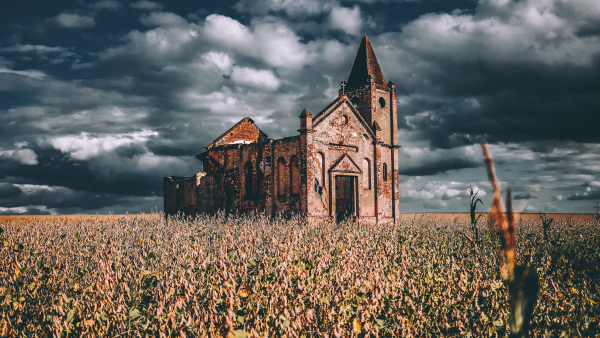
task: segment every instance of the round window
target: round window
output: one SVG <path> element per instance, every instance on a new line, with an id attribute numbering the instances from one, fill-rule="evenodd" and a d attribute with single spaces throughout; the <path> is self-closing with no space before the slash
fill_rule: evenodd
<path id="1" fill-rule="evenodd" d="M 341 123 L 344 125 L 348 123 L 348 119 L 347 115 L 342 115 Z"/>
<path id="2" fill-rule="evenodd" d="M 386 103 L 384 98 L 382 96 L 379 100 L 379 103 L 381 108 L 385 107 Z"/>

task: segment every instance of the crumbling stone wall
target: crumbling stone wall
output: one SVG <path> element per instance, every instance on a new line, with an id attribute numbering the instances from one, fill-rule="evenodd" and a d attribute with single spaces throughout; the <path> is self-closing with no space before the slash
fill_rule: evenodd
<path id="1" fill-rule="evenodd" d="M 225 203 L 225 193 L 222 182 L 223 176 L 221 175 L 215 175 L 204 173 L 198 173 L 201 174 L 196 190 L 197 200 L 196 208 L 197 214 L 209 214 L 214 213 L 219 210 L 224 210 L 226 206 Z"/>
<path id="2" fill-rule="evenodd" d="M 203 173 L 198 173 L 192 177 L 168 177 L 164 178 L 164 210 L 165 214 L 173 215 L 180 212 L 189 215 L 196 215 L 197 209 L 196 210 L 197 199 L 196 188 L 198 184 L 200 176 L 203 176 Z"/>
<path id="3" fill-rule="evenodd" d="M 300 138 L 296 136 L 279 140 L 266 140 L 262 142 L 229 144 L 225 145 L 213 145 L 205 152 L 197 156 L 204 164 L 205 173 L 198 173 L 198 179 L 195 187 L 197 196 L 195 209 L 192 213 L 187 206 L 186 213 L 190 214 L 201 213 L 213 213 L 223 210 L 234 213 L 263 212 L 275 213 L 280 212 L 299 212 L 301 208 L 301 197 L 303 188 L 300 186 L 302 161 L 299 157 Z M 174 214 L 178 211 L 182 211 L 183 203 L 176 203 L 176 193 L 172 186 L 165 183 L 165 214 Z M 274 166 L 280 158 L 284 160 L 285 167 L 281 177 Z M 177 178 L 169 177 L 164 181 L 192 182 L 192 178 Z M 282 195 L 278 195 L 276 190 L 280 179 L 284 187 Z M 238 127 L 242 129 L 253 129 L 241 123 Z"/>

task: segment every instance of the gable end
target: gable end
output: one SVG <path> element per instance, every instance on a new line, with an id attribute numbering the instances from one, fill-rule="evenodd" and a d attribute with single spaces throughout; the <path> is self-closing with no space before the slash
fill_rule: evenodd
<path id="1" fill-rule="evenodd" d="M 348 154 L 344 154 L 339 158 L 331 168 L 328 172 L 338 172 L 351 173 L 362 174 L 362 171 L 356 164 Z"/>
<path id="2" fill-rule="evenodd" d="M 317 126 L 323 121 L 334 111 L 340 106 L 345 103 L 347 104 L 350 109 L 357 118 L 365 130 L 371 138 L 371 140 L 377 140 L 372 130 L 368 124 L 352 104 L 345 95 L 339 97 L 335 100 L 326 108 L 317 115 L 313 120 L 313 129 Z"/>

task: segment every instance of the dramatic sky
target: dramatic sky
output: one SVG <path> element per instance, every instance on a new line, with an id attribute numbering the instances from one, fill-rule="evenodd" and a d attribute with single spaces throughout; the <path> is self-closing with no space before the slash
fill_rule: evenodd
<path id="1" fill-rule="evenodd" d="M 468 185 L 478 188 L 487 210 L 491 195 L 479 142 L 488 141 L 503 189 L 513 188 L 516 200 L 535 190 L 525 210 L 531 212 L 592 212 L 600 198 L 600 2 L 596 0 L 365 0 L 361 1 L 271 0 L 139 2 L 70 0 L 18 0 L 0 4 L 0 214 L 82 214 L 162 211 L 162 180 L 165 175 L 190 176 L 201 169 L 201 164 L 193 155 L 243 117 L 250 116 L 271 139 L 295 135 L 302 108 L 317 113 L 336 97 L 340 82 L 347 78 L 365 27 L 386 78 L 397 84 L 401 210 L 405 212 L 463 212 L 468 210 Z"/>

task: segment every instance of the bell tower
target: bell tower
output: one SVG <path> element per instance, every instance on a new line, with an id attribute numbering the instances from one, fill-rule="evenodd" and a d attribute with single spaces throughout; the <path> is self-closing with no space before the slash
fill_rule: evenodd
<path id="1" fill-rule="evenodd" d="M 397 115 L 396 92 L 395 85 L 393 81 L 387 83 L 376 57 L 368 37 L 364 36 L 358 49 L 345 89 L 345 94 L 350 100 L 369 125 L 373 125 L 375 121 L 381 128 L 382 141 L 386 144 L 392 146 L 397 145 Z"/>

